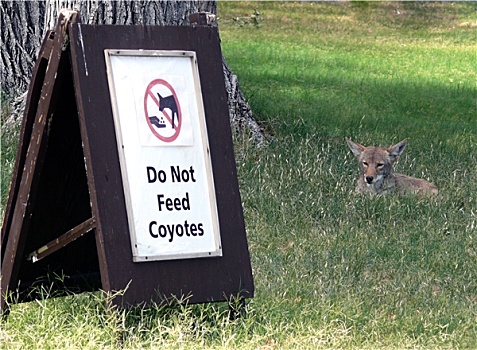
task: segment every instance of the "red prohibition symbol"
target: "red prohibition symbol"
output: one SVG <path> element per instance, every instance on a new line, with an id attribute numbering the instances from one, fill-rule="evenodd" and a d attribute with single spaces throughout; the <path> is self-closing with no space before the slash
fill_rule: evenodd
<path id="1" fill-rule="evenodd" d="M 180 105 L 175 91 L 171 85 L 166 81 L 162 79 L 155 79 L 148 84 L 144 97 L 144 109 L 146 120 L 151 131 L 159 140 L 166 142 L 173 142 L 179 135 L 182 124 L 182 117 Z"/>

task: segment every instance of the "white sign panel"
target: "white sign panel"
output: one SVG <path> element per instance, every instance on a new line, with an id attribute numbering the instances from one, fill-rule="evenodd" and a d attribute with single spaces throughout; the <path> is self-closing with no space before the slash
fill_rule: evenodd
<path id="1" fill-rule="evenodd" d="M 182 51 L 110 50 L 105 50 L 111 96 L 129 224 L 134 262 L 218 256 L 222 255 L 214 185 L 203 104 L 195 52 Z"/>

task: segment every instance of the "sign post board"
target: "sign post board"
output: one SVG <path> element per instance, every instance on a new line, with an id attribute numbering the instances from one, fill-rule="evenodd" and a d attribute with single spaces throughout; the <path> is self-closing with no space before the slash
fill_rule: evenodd
<path id="1" fill-rule="evenodd" d="M 186 296 L 191 303 L 227 300 L 236 297 L 253 297 L 254 289 L 234 157 L 222 65 L 222 58 L 217 29 L 212 27 L 96 26 L 78 24 L 75 14 L 58 21 L 58 28 L 46 38 L 30 88 L 21 142 L 2 230 L 2 310 L 13 291 L 21 302 L 35 298 L 30 289 L 37 284 L 51 284 L 47 272 L 64 275 L 61 284 L 53 288 L 59 292 L 64 285 L 79 292 L 100 289 L 107 293 L 122 290 L 112 302 L 117 305 L 126 306 L 159 302 L 172 296 Z"/>
<path id="2" fill-rule="evenodd" d="M 128 215 L 134 261 L 142 261 L 222 256 L 214 185 L 206 125 L 195 51 L 106 50 L 105 52 L 122 175 Z"/>

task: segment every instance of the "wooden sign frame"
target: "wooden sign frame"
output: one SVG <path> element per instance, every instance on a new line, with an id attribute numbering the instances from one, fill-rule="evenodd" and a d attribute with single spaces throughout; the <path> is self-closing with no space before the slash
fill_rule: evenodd
<path id="1" fill-rule="evenodd" d="M 60 295 L 64 290 L 79 292 L 101 289 L 107 293 L 124 290 L 113 299 L 113 304 L 125 307 L 160 302 L 173 296 L 180 298 L 186 296 L 191 303 L 222 301 L 237 297 L 254 297 L 254 287 L 236 170 L 222 66 L 222 56 L 217 28 L 205 26 L 184 27 L 132 26 L 100 26 L 84 25 L 77 21 L 75 12 L 60 14 L 57 28 L 45 38 L 33 75 L 28 95 L 13 178 L 1 233 L 2 262 L 1 269 L 1 309 L 5 309 L 7 303 L 31 300 L 42 285 L 47 285 L 53 296 Z M 197 56 L 210 151 L 221 237 L 222 257 L 154 261 L 137 263 L 133 261 L 126 209 L 104 53 L 108 49 L 141 50 L 177 50 L 194 51 Z"/>

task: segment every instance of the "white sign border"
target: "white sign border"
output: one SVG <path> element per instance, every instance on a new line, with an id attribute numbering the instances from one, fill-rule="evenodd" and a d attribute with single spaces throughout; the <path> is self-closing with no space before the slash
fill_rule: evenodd
<path id="1" fill-rule="evenodd" d="M 213 257 L 220 257 L 223 255 L 220 235 L 220 230 L 212 169 L 212 161 L 210 155 L 210 150 L 206 125 L 205 113 L 203 103 L 196 54 L 194 51 L 173 50 L 152 50 L 106 49 L 104 51 L 106 63 L 106 68 L 115 128 L 118 151 L 126 205 L 133 257 L 133 262 L 141 262 Z M 112 65 L 110 59 L 111 56 L 135 56 L 158 57 L 190 57 L 193 74 L 195 93 L 198 110 L 201 138 L 200 142 L 206 163 L 208 189 L 211 200 L 210 204 L 211 208 L 215 249 L 208 252 L 198 252 L 174 254 L 168 254 L 149 256 L 139 256 L 137 249 L 137 236 L 135 231 L 129 182 L 127 174 L 126 162 L 122 138 L 119 113 L 116 95 Z"/>

